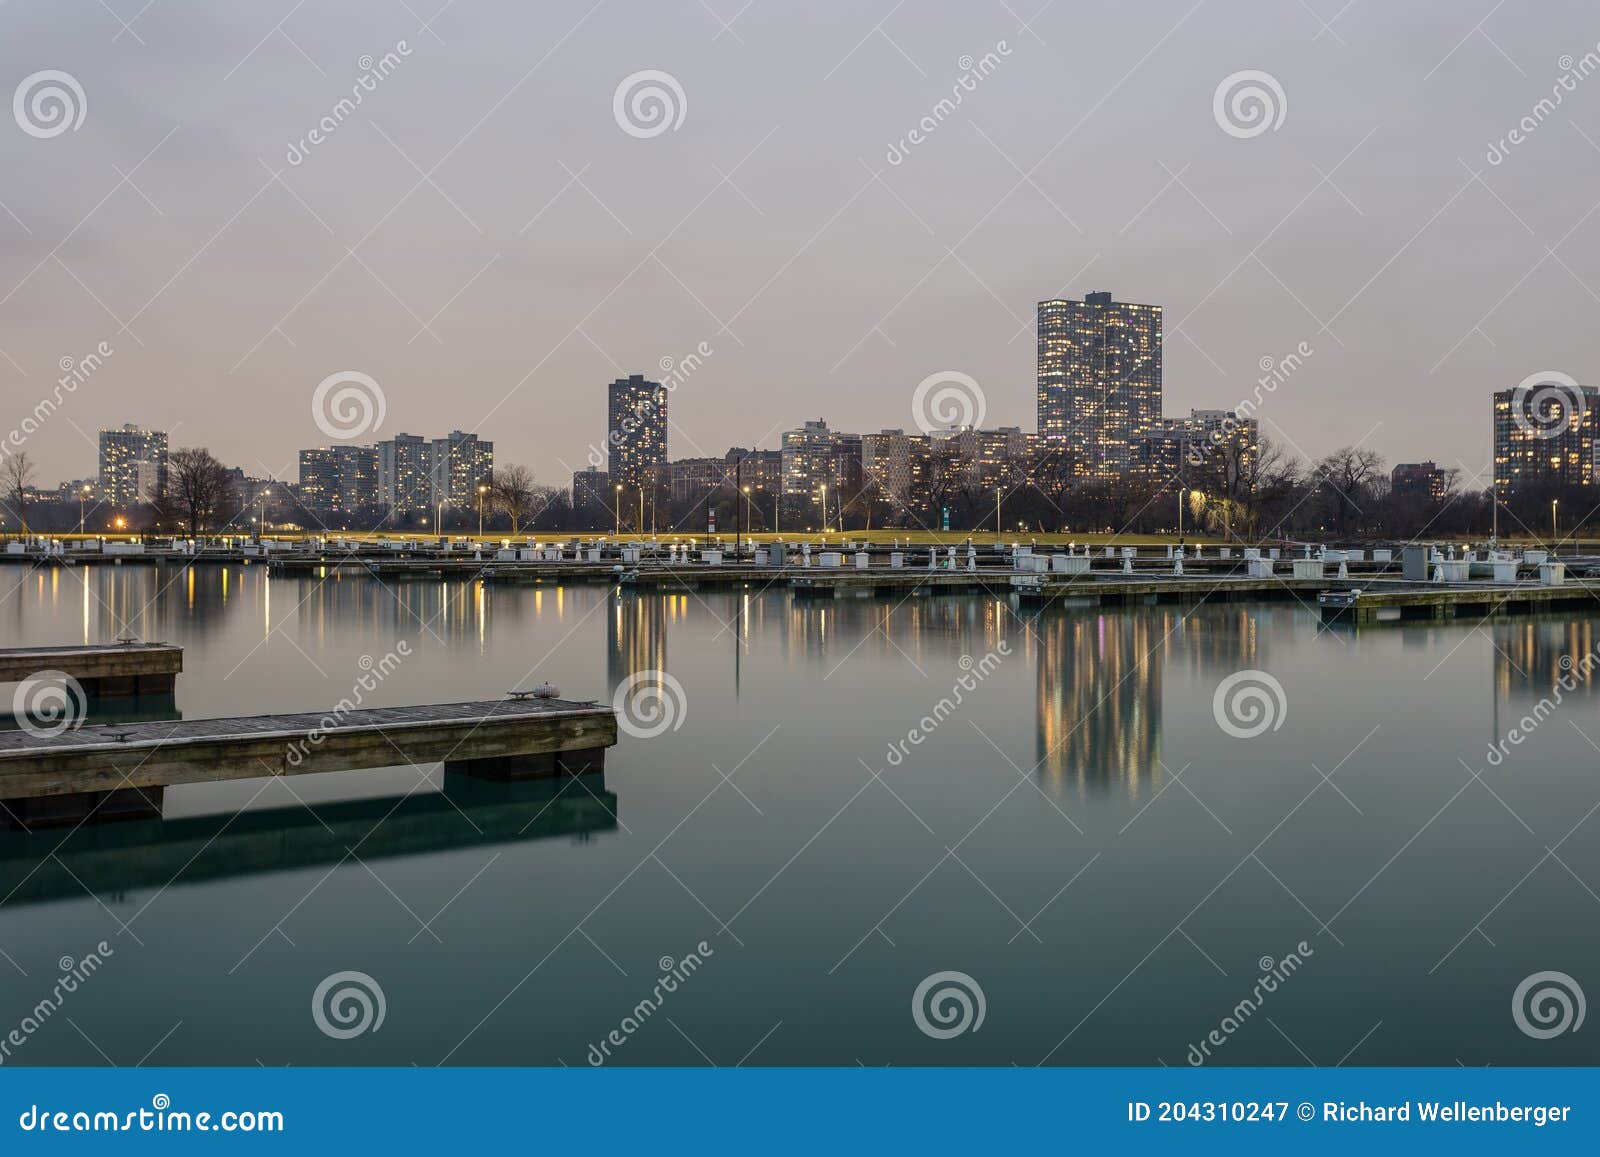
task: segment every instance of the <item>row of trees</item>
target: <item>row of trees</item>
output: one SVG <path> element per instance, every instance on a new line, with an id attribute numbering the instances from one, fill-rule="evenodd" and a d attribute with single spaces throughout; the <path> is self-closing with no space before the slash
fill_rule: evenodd
<path id="1" fill-rule="evenodd" d="M 1265 440 L 1257 447 L 1221 445 L 1202 461 L 1187 462 L 1173 478 L 1086 478 L 1064 453 L 1049 450 L 1012 475 L 975 481 L 970 470 L 936 459 L 913 495 L 896 499 L 872 478 L 828 493 L 827 526 L 837 529 L 926 528 L 981 531 L 995 528 L 997 490 L 1003 530 L 1060 532 L 1201 533 L 1248 541 L 1327 535 L 1382 539 L 1484 537 L 1497 527 L 1500 535 L 1573 536 L 1595 529 L 1596 487 L 1565 484 L 1555 477 L 1524 483 L 1496 507 L 1490 490 L 1464 488 L 1459 470 L 1445 471 L 1441 495 L 1393 491 L 1383 458 L 1370 450 L 1347 446 L 1315 462 L 1300 462 Z M 645 497 L 643 527 L 637 493 L 611 507 L 597 502 L 575 510 L 567 490 L 539 485 L 527 467 L 507 464 L 486 481 L 482 512 L 485 533 L 573 532 L 644 529 L 666 535 L 703 533 L 713 517 L 719 530 L 820 529 L 824 516 L 817 498 L 801 503 L 759 487 L 742 496 L 727 486 L 696 499 L 675 501 L 666 486 Z M 160 500 L 124 514 L 127 528 L 199 536 L 230 529 L 248 530 L 253 520 L 233 473 L 203 447 L 178 448 L 169 455 L 167 492 Z M 338 514 L 306 508 L 286 487 L 265 508 L 268 523 L 290 523 L 308 531 L 477 531 L 479 510 L 445 507 L 444 527 L 429 528 L 426 511 L 396 512 L 378 506 Z M 0 456 L 0 489 L 8 525 L 26 530 L 72 530 L 79 522 L 76 502 L 34 502 L 34 470 L 26 452 Z"/>

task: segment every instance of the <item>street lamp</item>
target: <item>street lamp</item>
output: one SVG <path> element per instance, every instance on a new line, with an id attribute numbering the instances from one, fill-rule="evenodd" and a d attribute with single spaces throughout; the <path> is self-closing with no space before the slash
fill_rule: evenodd
<path id="1" fill-rule="evenodd" d="M 641 486 L 639 494 L 639 516 L 636 528 L 639 536 L 641 540 L 644 532 L 644 515 L 645 493 L 643 486 Z"/>
<path id="2" fill-rule="evenodd" d="M 265 500 L 271 493 L 270 489 L 264 489 L 258 493 L 258 542 L 262 541 L 264 534 L 264 524 Z"/>
<path id="3" fill-rule="evenodd" d="M 618 483 L 615 487 L 614 510 L 615 534 L 620 540 L 620 498 L 623 488 L 622 484 Z"/>
<path id="4" fill-rule="evenodd" d="M 827 484 L 823 483 L 820 487 L 822 512 L 822 530 L 825 535 L 828 530 L 827 501 Z"/>
<path id="5" fill-rule="evenodd" d="M 485 498 L 488 488 L 485 484 L 481 484 L 477 487 L 478 499 L 478 511 L 479 515 L 478 536 L 481 541 L 484 531 L 484 508 Z"/>
<path id="6" fill-rule="evenodd" d="M 1557 508 L 1558 498 L 1552 498 L 1551 503 L 1552 537 L 1553 546 L 1557 538 Z"/>
<path id="7" fill-rule="evenodd" d="M 1182 545 L 1183 537 L 1183 517 L 1186 494 L 1186 487 L 1180 486 L 1178 492 L 1178 517 L 1177 530 L 1179 541 L 1179 545 Z"/>
<path id="8" fill-rule="evenodd" d="M 85 486 L 80 489 L 79 499 L 80 509 L 79 532 L 80 537 L 84 534 L 85 519 L 84 504 L 89 492 L 89 487 Z"/>
<path id="9" fill-rule="evenodd" d="M 1002 535 L 1001 516 L 1002 489 L 997 487 L 995 492 L 996 502 L 996 523 L 997 543 Z"/>

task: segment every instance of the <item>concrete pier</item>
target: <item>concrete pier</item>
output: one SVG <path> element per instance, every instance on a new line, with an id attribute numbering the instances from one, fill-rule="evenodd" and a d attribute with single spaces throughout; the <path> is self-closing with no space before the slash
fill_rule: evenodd
<path id="1" fill-rule="evenodd" d="M 84 726 L 55 733 L 0 732 L 0 822 L 26 828 L 159 812 L 160 788 L 177 784 L 440 762 L 448 772 L 497 779 L 532 778 L 581 773 L 602 768 L 604 749 L 617 743 L 617 720 L 611 707 L 561 699 L 510 699 L 464 703 L 352 710 L 341 714 L 298 714 Z M 118 794 L 140 788 L 136 797 Z"/>

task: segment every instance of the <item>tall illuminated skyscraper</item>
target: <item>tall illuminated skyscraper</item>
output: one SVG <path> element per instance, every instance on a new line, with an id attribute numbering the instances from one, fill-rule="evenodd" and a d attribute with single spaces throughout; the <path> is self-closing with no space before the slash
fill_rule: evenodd
<path id="1" fill-rule="evenodd" d="M 667 390 L 659 383 L 647 380 L 640 374 L 612 381 L 608 389 L 608 473 L 612 485 L 622 485 L 629 493 L 652 487 L 664 477 L 668 440 Z"/>
<path id="2" fill-rule="evenodd" d="M 1061 443 L 1077 454 L 1077 473 L 1089 476 L 1119 475 L 1130 470 L 1135 446 L 1159 424 L 1162 410 L 1162 307 L 1113 301 L 1110 292 L 1091 292 L 1081 301 L 1049 299 L 1037 306 L 1037 432 L 1046 443 Z"/>

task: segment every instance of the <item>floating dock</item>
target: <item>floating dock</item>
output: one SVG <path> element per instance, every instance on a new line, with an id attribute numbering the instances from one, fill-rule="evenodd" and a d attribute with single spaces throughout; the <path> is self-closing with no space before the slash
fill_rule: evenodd
<path id="1" fill-rule="evenodd" d="M 1438 620 L 1464 617 L 1475 619 L 1576 609 L 1590 614 L 1600 607 L 1600 581 L 1570 579 L 1558 585 L 1544 585 L 1533 582 L 1501 583 L 1479 582 L 1464 584 L 1346 583 L 1338 590 L 1328 590 L 1318 596 L 1318 604 L 1323 623 L 1365 624 L 1386 621 Z"/>
<path id="2" fill-rule="evenodd" d="M 143 696 L 170 695 L 174 692 L 176 676 L 182 671 L 183 648 L 174 644 L 126 641 L 112 644 L 0 649 L 0 683 L 22 682 L 46 672 L 63 673 L 77 682 L 88 699 Z"/>
<path id="3" fill-rule="evenodd" d="M 48 734 L 36 728 L 0 734 L 0 822 L 26 828 L 159 814 L 164 788 L 171 785 L 443 761 L 446 771 L 487 779 L 514 780 L 603 770 L 605 749 L 617 743 L 617 720 L 612 707 L 570 700 L 510 698 L 503 700 L 331 712 L 83 726 Z"/>

